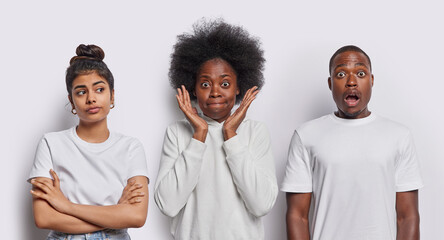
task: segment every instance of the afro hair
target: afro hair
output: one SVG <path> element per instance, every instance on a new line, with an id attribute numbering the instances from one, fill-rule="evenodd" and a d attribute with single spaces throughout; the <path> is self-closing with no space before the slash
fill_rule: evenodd
<path id="1" fill-rule="evenodd" d="M 261 88 L 264 83 L 263 71 L 265 60 L 263 56 L 263 51 L 260 47 L 261 44 L 258 38 L 250 36 L 248 32 L 241 27 L 228 24 L 221 19 L 209 21 L 202 19 L 194 24 L 192 34 L 186 33 L 177 36 L 177 42 L 174 46 L 174 50 L 171 56 L 171 63 L 169 71 L 169 77 L 172 88 L 179 88 L 183 84 L 189 92 L 194 92 L 196 79 L 199 70 L 202 64 L 209 60 L 216 59 L 221 59 L 229 63 L 236 73 L 237 77 L 237 84 L 239 88 L 239 93 L 236 98 L 236 103 L 240 102 L 248 89 L 254 86 Z M 197 99 L 192 93 L 190 96 L 191 100 Z"/>

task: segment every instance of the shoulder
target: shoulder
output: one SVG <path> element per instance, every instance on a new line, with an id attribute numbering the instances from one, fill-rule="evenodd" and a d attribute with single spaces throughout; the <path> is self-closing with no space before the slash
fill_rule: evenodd
<path id="1" fill-rule="evenodd" d="M 120 144 L 127 145 L 130 147 L 142 147 L 143 149 L 143 145 L 139 139 L 135 137 L 130 136 L 117 132 L 112 132 L 112 136 L 114 139 L 114 141 Z"/>
<path id="2" fill-rule="evenodd" d="M 239 125 L 238 132 L 243 134 L 240 135 L 254 137 L 258 137 L 262 136 L 267 138 L 271 137 L 269 135 L 269 131 L 265 123 L 263 122 L 250 119 L 244 119 L 240 126 Z"/>
<path id="3" fill-rule="evenodd" d="M 396 121 L 390 119 L 386 117 L 376 114 L 376 120 L 375 122 L 381 130 L 392 135 L 398 136 L 401 137 L 405 137 L 410 134 L 410 129 L 406 126 Z"/>
<path id="4" fill-rule="evenodd" d="M 188 121 L 186 118 L 179 120 L 172 123 L 168 125 L 167 130 L 167 134 L 173 134 L 176 136 L 180 135 L 193 133 L 193 129 L 191 125 Z"/>
<path id="5" fill-rule="evenodd" d="M 262 130 L 267 130 L 267 127 L 265 123 L 261 121 L 254 120 L 252 119 L 247 118 L 245 119 L 244 119 L 241 125 L 243 127 L 249 128 L 255 130 L 261 129 Z"/>
<path id="6" fill-rule="evenodd" d="M 304 134 L 312 133 L 313 132 L 324 131 L 325 128 L 330 126 L 333 122 L 331 117 L 330 115 L 332 114 L 328 114 L 321 117 L 305 122 L 302 124 L 295 130 L 299 135 Z"/>
<path id="7" fill-rule="evenodd" d="M 74 131 L 75 127 L 70 128 L 65 130 L 54 132 L 45 133 L 43 136 L 41 141 L 46 141 L 48 144 L 53 143 L 57 143 L 72 139 L 72 131 Z"/>

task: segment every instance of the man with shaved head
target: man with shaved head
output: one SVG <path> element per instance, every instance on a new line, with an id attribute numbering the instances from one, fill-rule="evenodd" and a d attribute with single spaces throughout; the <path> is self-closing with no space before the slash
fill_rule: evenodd
<path id="1" fill-rule="evenodd" d="M 287 193 L 287 224 L 288 240 L 402 240 L 419 239 L 418 189 L 423 186 L 411 133 L 407 128 L 372 112 L 368 108 L 374 82 L 370 58 L 362 49 L 352 45 L 342 47 L 334 53 L 330 60 L 328 84 L 338 111 L 303 124 L 295 131 L 289 149 L 286 171 L 281 190 Z"/>

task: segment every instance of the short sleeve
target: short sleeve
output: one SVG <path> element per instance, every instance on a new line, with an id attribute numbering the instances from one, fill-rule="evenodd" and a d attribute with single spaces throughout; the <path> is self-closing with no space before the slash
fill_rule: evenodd
<path id="1" fill-rule="evenodd" d="M 51 168 L 53 170 L 53 166 L 52 159 L 49 146 L 47 141 L 46 138 L 42 138 L 39 143 L 36 150 L 34 161 L 31 171 L 28 178 L 28 182 L 33 178 L 40 177 L 44 177 L 52 179 L 49 172 Z"/>
<path id="2" fill-rule="evenodd" d="M 128 179 L 135 176 L 146 176 L 148 179 L 148 173 L 146 159 L 145 155 L 144 148 L 140 141 L 136 139 L 135 138 L 130 149 L 129 156 L 129 165 L 128 170 L 129 168 L 127 180 Z"/>
<path id="3" fill-rule="evenodd" d="M 286 192 L 290 192 L 305 193 L 312 192 L 312 174 L 310 160 L 309 155 L 306 149 L 303 144 L 301 139 L 296 130 L 295 131 L 290 144 L 285 174 L 281 187 L 281 191 Z"/>
<path id="4" fill-rule="evenodd" d="M 395 175 L 396 179 L 396 192 L 402 192 L 415 190 L 423 187 L 423 183 L 422 178 L 420 172 L 420 168 L 416 153 L 416 151 L 411 133 L 409 131 L 407 135 L 400 143 L 400 145 L 396 163 L 396 171 Z"/>

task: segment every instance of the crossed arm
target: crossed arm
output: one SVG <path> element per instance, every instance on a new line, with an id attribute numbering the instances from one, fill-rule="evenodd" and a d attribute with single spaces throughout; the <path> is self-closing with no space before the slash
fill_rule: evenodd
<path id="1" fill-rule="evenodd" d="M 148 204 L 148 179 L 143 176 L 136 176 L 129 179 L 128 184 L 123 191 L 122 196 L 117 205 L 101 206 L 74 204 L 67 199 L 60 190 L 60 182 L 56 174 L 51 169 L 51 174 L 55 180 L 47 178 L 34 178 L 31 182 L 33 186 L 31 193 L 33 196 L 33 209 L 35 222 L 38 228 L 50 229 L 62 232 L 76 234 L 96 231 L 108 228 L 116 229 L 143 226 L 146 220 Z"/>

